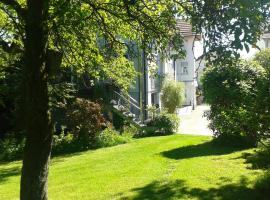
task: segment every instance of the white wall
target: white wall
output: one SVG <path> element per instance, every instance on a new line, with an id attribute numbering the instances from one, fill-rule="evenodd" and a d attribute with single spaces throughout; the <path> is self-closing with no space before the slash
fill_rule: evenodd
<path id="1" fill-rule="evenodd" d="M 176 60 L 176 80 L 180 82 L 185 82 L 185 95 L 186 99 L 185 100 L 184 105 L 193 105 L 193 103 L 196 107 L 196 91 L 197 83 L 195 77 L 195 59 L 192 48 L 193 48 L 193 44 L 194 36 L 189 36 L 191 37 L 186 37 L 184 41 L 184 48 L 186 52 L 186 56 L 185 58 L 180 60 L 181 59 Z M 188 71 L 187 75 L 183 69 L 183 64 L 184 66 L 186 62 L 188 67 L 187 68 Z"/>

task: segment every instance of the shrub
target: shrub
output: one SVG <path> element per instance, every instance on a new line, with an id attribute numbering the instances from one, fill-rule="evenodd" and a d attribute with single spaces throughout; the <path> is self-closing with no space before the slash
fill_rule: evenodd
<path id="1" fill-rule="evenodd" d="M 147 127 L 143 130 L 142 136 L 146 136 L 163 135 L 168 135 L 173 133 L 176 132 L 179 126 L 179 123 L 180 121 L 177 115 L 175 114 L 166 113 L 162 113 L 158 115 L 157 116 L 147 123 Z"/>
<path id="2" fill-rule="evenodd" d="M 263 50 L 256 54 L 254 60 L 260 64 L 264 69 L 266 72 L 266 78 L 264 82 L 263 88 L 261 89 L 259 98 L 260 100 L 258 103 L 257 109 L 259 110 L 260 114 L 259 119 L 260 117 L 261 125 L 261 129 L 264 130 L 260 132 L 260 136 L 264 139 L 266 138 L 270 139 L 270 105 L 270 74 L 270 49 L 268 48 Z"/>
<path id="3" fill-rule="evenodd" d="M 127 125 L 126 124 L 123 128 L 123 132 L 120 134 L 123 136 L 132 138 L 133 137 L 139 133 L 140 132 L 140 128 L 138 128 L 135 126 L 131 124 Z"/>
<path id="4" fill-rule="evenodd" d="M 94 145 L 97 136 L 99 132 L 107 126 L 106 122 L 101 112 L 101 106 L 97 103 L 89 101 L 89 100 L 77 98 L 75 102 L 71 105 L 67 111 L 67 115 L 68 125 L 75 137 L 79 140 L 86 144 L 90 144 L 93 143 Z"/>
<path id="5" fill-rule="evenodd" d="M 260 106 L 262 101 L 261 94 L 265 89 L 265 71 L 261 66 L 254 62 L 246 62 L 243 61 L 239 62 L 235 62 L 231 65 L 210 67 L 204 75 L 202 80 L 203 84 L 203 90 L 206 102 L 210 104 L 211 108 L 210 112 L 207 116 L 210 121 L 210 127 L 214 132 L 215 137 L 222 142 L 237 145 L 255 146 L 266 129 L 263 125 L 262 127 L 263 121 L 261 117 L 266 110 Z"/>
<path id="6" fill-rule="evenodd" d="M 22 158 L 23 151 L 25 144 L 25 139 L 18 139 L 12 135 L 8 135 L 8 136 L 1 140 L 0 141 L 0 160 L 12 160 Z"/>
<path id="7" fill-rule="evenodd" d="M 164 108 L 166 108 L 169 113 L 175 113 L 176 108 L 182 106 L 182 104 L 184 100 L 184 84 L 182 83 L 171 80 L 166 80 L 164 83 L 163 87 L 162 85 L 162 90 L 161 101 Z"/>
<path id="8" fill-rule="evenodd" d="M 126 120 L 123 115 L 121 115 L 118 111 L 112 110 L 112 114 L 113 114 L 112 118 L 112 122 L 115 129 L 118 130 L 122 130 L 126 122 L 125 122 Z"/>
<path id="9" fill-rule="evenodd" d="M 123 144 L 129 142 L 131 139 L 132 138 L 127 135 L 122 136 L 119 132 L 115 130 L 110 128 L 107 128 L 101 132 L 98 136 L 97 139 L 97 143 L 98 147 L 105 147 L 114 146 L 119 144 Z"/>
<path id="10" fill-rule="evenodd" d="M 65 134 L 63 131 L 62 133 L 58 135 L 54 135 L 53 138 L 53 142 L 52 153 L 54 154 L 69 153 L 80 149 L 82 147 L 79 147 L 75 144 L 74 135 L 70 133 Z"/>

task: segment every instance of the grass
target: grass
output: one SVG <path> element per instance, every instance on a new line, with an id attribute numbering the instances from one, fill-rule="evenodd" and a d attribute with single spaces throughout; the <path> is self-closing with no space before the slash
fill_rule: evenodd
<path id="1" fill-rule="evenodd" d="M 161 200 L 168 199 L 189 199 L 210 200 L 214 199 L 225 200 L 235 200 L 270 199 L 254 189 L 255 179 L 264 172 L 259 169 L 251 169 L 242 154 L 253 153 L 253 149 L 245 150 L 213 146 L 210 142 L 211 138 L 206 136 L 173 135 L 169 136 L 139 139 L 128 144 L 70 155 L 54 158 L 51 162 L 49 181 L 49 196 L 51 200 L 86 200 L 98 199 L 102 200 L 113 199 L 117 199 L 121 200 L 130 199 L 138 200 L 147 199 Z M 21 162 L 12 162 L 10 163 L 0 164 L 0 199 L 5 200 L 18 199 L 19 193 L 19 178 Z"/>

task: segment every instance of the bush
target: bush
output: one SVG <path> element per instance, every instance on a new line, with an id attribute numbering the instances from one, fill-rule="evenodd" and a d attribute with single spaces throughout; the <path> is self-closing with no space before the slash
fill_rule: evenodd
<path id="1" fill-rule="evenodd" d="M 210 121 L 210 127 L 214 132 L 216 140 L 220 140 L 220 142 L 243 146 L 256 146 L 257 142 L 261 139 L 261 135 L 265 134 L 266 127 L 262 125 L 264 121 L 260 118 L 268 111 L 261 106 L 262 102 L 261 94 L 265 92 L 265 79 L 266 81 L 265 71 L 261 66 L 254 62 L 247 62 L 241 61 L 239 62 L 235 62 L 231 65 L 217 66 L 209 68 L 204 75 L 202 80 L 203 84 L 203 90 L 206 102 L 210 104 L 211 108 L 210 113 L 206 115 Z"/>
<path id="2" fill-rule="evenodd" d="M 119 132 L 115 130 L 110 128 L 107 128 L 101 132 L 98 136 L 97 139 L 97 143 L 98 147 L 107 147 L 114 146 L 119 144 L 123 144 L 129 142 L 131 140 L 132 136 L 125 134 L 127 135 L 120 135 L 120 133 Z"/>
<path id="3" fill-rule="evenodd" d="M 142 134 L 141 132 L 141 136 L 148 136 L 163 135 L 167 135 L 175 133 L 177 130 L 178 129 L 180 120 L 176 114 L 165 113 L 161 113 L 152 119 L 147 123 L 147 127 L 144 128 Z"/>
<path id="4" fill-rule="evenodd" d="M 24 146 L 25 146 L 25 139 L 18 139 L 13 136 L 15 135 L 10 135 L 4 138 L 5 139 L 0 140 L 0 160 L 11 160 L 18 159 L 22 158 Z"/>
<path id="5" fill-rule="evenodd" d="M 258 104 L 257 109 L 260 112 L 259 119 L 261 123 L 261 127 L 260 136 L 264 139 L 270 139 L 270 102 L 270 53 L 270 49 L 268 48 L 263 50 L 256 54 L 254 60 L 260 64 L 264 69 L 266 72 L 266 79 L 264 80 L 264 84 L 262 90 L 261 88 L 259 99 L 261 100 L 256 104 Z"/>
<path id="6" fill-rule="evenodd" d="M 101 106 L 97 103 L 92 102 L 88 100 L 84 99 L 77 98 L 75 102 L 70 106 L 67 112 L 68 127 L 70 128 L 75 137 L 76 138 L 86 144 L 90 144 L 92 143 L 94 144 L 99 132 L 107 126 L 105 119 L 102 114 L 101 111 Z"/>
<path id="7" fill-rule="evenodd" d="M 112 119 L 112 121 L 113 125 L 116 130 L 122 130 L 126 122 L 125 122 L 126 120 L 123 115 L 122 116 L 119 112 L 112 109 L 112 116 L 113 114 Z"/>
<path id="8" fill-rule="evenodd" d="M 60 135 L 54 135 L 53 138 L 53 142 L 52 153 L 55 154 L 68 153 L 73 152 L 80 149 L 82 147 L 78 147 L 75 142 L 74 137 L 74 135 L 70 133 L 65 134 L 63 131 Z"/>
<path id="9" fill-rule="evenodd" d="M 182 104 L 184 100 L 184 84 L 182 83 L 171 80 L 166 80 L 164 83 L 163 87 L 162 85 L 162 90 L 161 101 L 164 108 L 166 108 L 169 113 L 175 113 L 176 108 L 182 106 Z"/>
<path id="10" fill-rule="evenodd" d="M 121 135 L 124 136 L 132 138 L 133 137 L 137 135 L 138 133 L 139 135 L 140 129 L 141 128 L 138 128 L 135 126 L 131 124 L 123 126 L 123 131 Z"/>

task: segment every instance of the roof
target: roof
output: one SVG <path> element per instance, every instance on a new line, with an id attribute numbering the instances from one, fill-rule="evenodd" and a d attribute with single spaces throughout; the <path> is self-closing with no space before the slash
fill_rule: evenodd
<path id="1" fill-rule="evenodd" d="M 192 31 L 192 25 L 188 22 L 185 21 L 181 19 L 178 19 L 176 23 L 176 27 L 180 30 L 180 32 L 183 37 L 194 36 L 196 36 L 200 41 L 201 35 L 199 34 L 196 35 L 196 33 Z"/>

